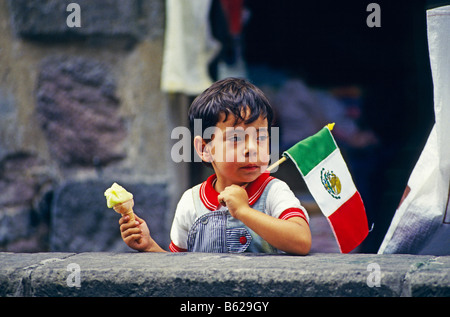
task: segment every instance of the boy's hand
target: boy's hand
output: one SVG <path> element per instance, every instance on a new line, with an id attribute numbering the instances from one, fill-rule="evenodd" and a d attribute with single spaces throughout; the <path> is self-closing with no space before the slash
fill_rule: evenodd
<path id="1" fill-rule="evenodd" d="M 149 230 L 147 225 L 145 221 L 140 218 L 135 214 L 136 222 L 129 222 L 129 216 L 123 216 L 119 221 L 120 229 L 122 238 L 127 245 L 131 248 L 140 251 L 146 251 L 150 250 L 153 240 L 151 239 Z"/>
<path id="2" fill-rule="evenodd" d="M 227 207 L 230 213 L 234 218 L 239 219 L 241 213 L 244 212 L 248 208 L 250 208 L 248 202 L 248 197 L 247 193 L 244 188 L 237 185 L 232 185 L 227 187 L 219 194 L 218 199 L 221 204 Z"/>

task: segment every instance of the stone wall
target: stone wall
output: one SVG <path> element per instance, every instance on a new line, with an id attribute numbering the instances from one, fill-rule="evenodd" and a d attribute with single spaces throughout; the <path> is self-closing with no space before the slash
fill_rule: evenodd
<path id="1" fill-rule="evenodd" d="M 361 297 L 450 297 L 450 257 L 403 255 L 345 254 L 323 254 L 317 253 L 306 256 L 247 254 L 158 253 L 53 253 L 26 254 L 0 253 L 0 296 L 22 296 L 53 297 L 64 296 L 101 297 L 106 296 L 125 297 L 221 297 L 232 302 L 237 297 L 264 297 L 270 302 L 270 297 L 320 297 L 324 296 Z M 180 306 L 174 307 L 176 301 L 172 298 L 164 308 L 180 310 Z M 350 303 L 344 302 L 349 308 Z"/>
<path id="2" fill-rule="evenodd" d="M 164 0 L 77 0 L 81 10 L 81 27 L 69 27 L 66 20 L 70 12 L 66 10 L 68 4 L 75 1 L 55 0 L 0 0 L 0 250 L 21 252 L 54 251 L 78 252 L 124 250 L 118 231 L 118 215 L 106 208 L 103 191 L 115 181 L 135 191 L 137 213 L 151 219 L 150 228 L 162 244 L 167 246 L 173 207 L 183 183 L 174 181 L 175 169 L 169 158 L 171 142 L 169 129 L 177 124 L 181 114 L 175 106 L 171 106 L 160 88 L 164 27 Z"/>

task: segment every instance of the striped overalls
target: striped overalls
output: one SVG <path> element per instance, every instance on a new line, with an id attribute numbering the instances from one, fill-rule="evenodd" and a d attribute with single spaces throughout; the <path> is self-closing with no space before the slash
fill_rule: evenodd
<path id="1" fill-rule="evenodd" d="M 251 229 L 246 226 L 239 220 L 233 218 L 226 208 L 220 210 L 212 211 L 208 210 L 201 201 L 199 193 L 200 188 L 200 184 L 192 188 L 194 204 L 197 217 L 194 223 L 188 233 L 188 251 L 195 252 L 230 253 L 250 252 L 261 253 L 277 253 L 276 249 L 270 245 Z M 264 213 L 267 213 L 265 208 L 267 196 L 271 186 L 279 179 L 273 179 L 268 183 L 260 197 L 251 207 Z"/>

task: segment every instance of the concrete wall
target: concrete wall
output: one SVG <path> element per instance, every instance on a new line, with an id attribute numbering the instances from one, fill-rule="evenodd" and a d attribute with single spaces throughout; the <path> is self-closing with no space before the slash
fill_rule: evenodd
<path id="1" fill-rule="evenodd" d="M 0 296 L 34 296 L 38 297 L 71 296 L 95 297 L 108 296 L 119 297 L 123 296 L 230 297 L 281 297 L 316 296 L 387 297 L 410 296 L 417 297 L 428 296 L 435 297 L 450 296 L 450 257 L 402 255 L 344 254 L 312 254 L 304 257 L 298 256 L 247 254 L 158 253 L 36 253 L 32 254 L 16 253 L 0 253 Z"/>

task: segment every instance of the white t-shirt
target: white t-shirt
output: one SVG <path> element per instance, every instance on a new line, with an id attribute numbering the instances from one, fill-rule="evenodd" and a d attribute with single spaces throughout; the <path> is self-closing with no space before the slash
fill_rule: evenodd
<path id="1" fill-rule="evenodd" d="M 309 222 L 309 217 L 306 210 L 284 181 L 279 180 L 272 185 L 269 190 L 266 201 L 266 213 L 273 217 L 286 220 L 292 217 L 300 217 Z M 187 247 L 188 232 L 196 220 L 197 216 L 194 204 L 192 188 L 184 192 L 177 206 L 171 230 L 170 236 L 172 241 L 169 248 L 173 252 L 179 252 L 186 251 Z M 212 211 L 226 209 L 218 202 L 217 198 L 218 194 L 213 187 L 213 183 L 217 175 L 211 175 L 206 181 L 201 184 L 199 193 L 201 201 L 207 209 Z M 262 174 L 254 181 L 247 186 L 246 189 L 249 199 L 249 205 L 252 206 L 260 197 L 268 183 L 275 178 L 267 172 Z"/>

